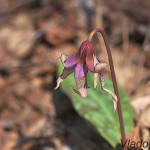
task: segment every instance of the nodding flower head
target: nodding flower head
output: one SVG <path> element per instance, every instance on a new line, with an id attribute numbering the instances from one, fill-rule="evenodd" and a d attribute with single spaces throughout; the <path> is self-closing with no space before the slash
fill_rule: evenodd
<path id="1" fill-rule="evenodd" d="M 92 42 L 87 40 L 83 42 L 79 49 L 77 53 L 73 55 L 68 58 L 67 55 L 62 55 L 60 56 L 62 64 L 63 64 L 64 68 L 63 72 L 57 80 L 57 86 L 54 88 L 57 89 L 62 81 L 69 75 L 73 72 L 74 72 L 75 78 L 75 82 L 77 87 L 77 91 L 76 89 L 73 89 L 75 92 L 76 93 L 84 99 L 87 97 L 87 89 L 89 88 L 87 80 L 87 75 L 88 71 L 90 71 L 94 73 L 94 89 L 95 87 L 96 89 L 98 76 L 100 80 L 102 89 L 107 92 L 113 97 L 114 103 L 114 108 L 116 111 L 117 103 L 117 98 L 115 94 L 107 89 L 104 88 L 105 83 L 105 79 L 103 74 L 102 71 L 104 71 L 107 65 L 106 63 L 101 62 L 101 60 L 96 56 L 94 46 Z M 84 85 L 83 86 L 84 79 L 85 81 Z"/>

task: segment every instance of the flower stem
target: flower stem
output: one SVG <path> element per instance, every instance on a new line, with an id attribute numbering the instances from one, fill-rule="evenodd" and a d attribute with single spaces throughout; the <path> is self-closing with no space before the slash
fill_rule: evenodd
<path id="1" fill-rule="evenodd" d="M 98 29 L 94 29 L 90 34 L 88 38 L 89 42 L 90 40 L 91 42 L 92 38 L 96 32 L 100 32 L 102 36 L 103 37 L 107 52 L 109 62 L 111 74 L 113 82 L 114 91 L 118 99 L 117 107 L 119 119 L 120 126 L 122 137 L 122 142 L 125 143 L 126 139 L 124 127 L 122 112 L 120 98 L 118 90 L 116 78 L 114 68 L 112 56 L 108 41 L 108 40 L 105 33 L 103 29 L 96 28 Z M 127 150 L 126 146 L 125 148 L 124 146 L 123 150 Z"/>

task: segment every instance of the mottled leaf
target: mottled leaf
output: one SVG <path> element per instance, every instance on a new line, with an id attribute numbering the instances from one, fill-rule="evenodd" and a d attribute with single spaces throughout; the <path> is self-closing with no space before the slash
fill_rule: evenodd
<path id="1" fill-rule="evenodd" d="M 62 82 L 60 88 L 61 86 L 62 91 L 69 96 L 71 100 L 74 107 L 79 114 L 81 116 L 87 120 L 94 125 L 100 135 L 105 139 L 114 147 L 120 142 L 121 136 L 119 123 L 117 111 L 115 112 L 114 113 L 113 102 L 112 97 L 107 93 L 101 90 L 100 81 L 98 84 L 96 89 L 93 88 L 94 84 L 93 77 L 93 75 L 90 71 L 88 74 L 88 83 L 90 87 L 88 90 L 88 97 L 85 99 L 80 98 L 73 90 L 72 88 L 76 88 L 76 87 L 74 79 L 74 73 L 73 73 L 69 76 Z M 130 107 L 128 95 L 126 93 L 123 89 L 119 88 L 119 90 L 122 106 L 123 112 L 123 116 L 125 127 L 126 134 L 129 132 L 132 126 L 133 122 L 133 117 L 131 107 Z M 106 82 L 105 87 L 110 90 L 113 91 L 112 80 L 105 77 Z M 58 69 L 58 76 L 62 73 L 63 67 L 59 62 Z"/>

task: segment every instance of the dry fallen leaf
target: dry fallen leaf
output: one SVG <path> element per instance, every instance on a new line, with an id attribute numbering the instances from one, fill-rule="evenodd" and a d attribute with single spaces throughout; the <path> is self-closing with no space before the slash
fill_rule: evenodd
<path id="1" fill-rule="evenodd" d="M 142 127 L 141 129 L 143 141 L 146 141 L 150 143 L 150 131 L 146 128 Z M 145 147 L 147 148 L 144 148 L 144 150 L 149 150 L 149 147 Z"/>
<path id="2" fill-rule="evenodd" d="M 126 137 L 126 139 L 129 139 L 133 141 L 138 142 L 140 139 L 141 141 L 140 132 L 140 124 L 137 124 L 137 126 L 133 127 Z"/>
<path id="3" fill-rule="evenodd" d="M 61 17 L 59 17 L 61 16 L 56 14 L 52 16 L 47 19 L 40 22 L 40 28 L 45 32 L 46 36 L 46 40 L 52 44 L 54 45 L 58 45 L 59 44 L 69 40 L 69 41 L 75 38 L 76 34 L 75 29 L 71 24 L 72 20 L 67 20 L 67 19 L 65 20 Z"/>
<path id="4" fill-rule="evenodd" d="M 16 132 L 12 131 L 8 132 L 3 130 L 3 129 L 0 128 L 0 149 L 3 150 L 9 150 L 13 149 L 16 144 L 16 140 L 18 139 L 18 134 Z"/>
<path id="5" fill-rule="evenodd" d="M 132 89 L 135 76 L 135 69 L 133 67 L 118 65 L 116 65 L 115 68 L 117 78 L 118 84 L 126 90 L 129 91 Z"/>
<path id="6" fill-rule="evenodd" d="M 131 102 L 131 106 L 132 106 L 136 116 L 138 117 L 142 114 L 140 113 L 143 112 L 150 104 L 150 95 L 146 95 L 148 96 L 139 96 L 141 97 L 138 96 L 134 97 Z"/>
<path id="7" fill-rule="evenodd" d="M 146 110 L 145 109 L 143 113 L 142 113 L 140 118 L 142 119 L 140 119 L 142 126 L 149 128 L 150 128 L 150 108 L 149 106 Z"/>
<path id="8" fill-rule="evenodd" d="M 126 145 L 130 147 L 128 147 L 128 150 L 149 150 L 148 146 L 149 138 L 148 140 L 149 136 L 149 131 L 141 125 L 140 120 L 135 127 L 133 127 L 129 134 L 126 136 L 127 141 L 128 140 Z M 131 143 L 135 143 L 135 148 L 133 148 L 134 144 Z M 128 144 L 129 141 L 129 145 Z"/>
<path id="9" fill-rule="evenodd" d="M 8 51 L 12 53 L 20 58 L 24 57 L 29 54 L 31 49 L 35 43 L 35 39 L 34 36 L 35 34 L 33 26 L 31 21 L 27 15 L 22 13 L 18 13 L 20 14 L 15 15 L 6 26 L 0 28 L 0 42 L 2 42 Z"/>

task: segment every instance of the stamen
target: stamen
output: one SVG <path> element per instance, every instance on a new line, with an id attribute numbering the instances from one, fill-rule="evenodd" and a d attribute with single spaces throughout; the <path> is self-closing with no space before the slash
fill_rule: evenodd
<path id="1" fill-rule="evenodd" d="M 98 73 L 94 73 L 94 87 L 96 90 L 98 78 Z"/>

